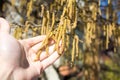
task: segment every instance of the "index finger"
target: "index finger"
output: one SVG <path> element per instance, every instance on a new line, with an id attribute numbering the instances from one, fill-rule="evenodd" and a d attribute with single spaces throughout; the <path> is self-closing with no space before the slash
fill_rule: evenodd
<path id="1" fill-rule="evenodd" d="M 46 36 L 44 35 L 39 35 L 41 36 L 37 36 L 32 38 L 22 40 L 18 40 L 23 44 L 27 44 L 26 43 L 31 47 L 35 45 L 36 44 L 37 44 L 45 39 Z"/>
<path id="2" fill-rule="evenodd" d="M 49 57 L 42 61 L 41 60 L 42 67 L 43 65 L 43 70 L 47 68 L 49 66 L 53 64 L 56 60 L 60 58 L 60 56 L 64 53 L 63 51 L 61 55 L 56 51 L 54 51 Z M 59 45 L 59 49 L 61 49 L 62 42 L 60 41 Z"/>

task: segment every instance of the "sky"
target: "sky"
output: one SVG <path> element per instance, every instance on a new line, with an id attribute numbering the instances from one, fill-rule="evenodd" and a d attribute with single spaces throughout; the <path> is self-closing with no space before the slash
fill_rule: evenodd
<path id="1" fill-rule="evenodd" d="M 119 0 L 112 0 L 112 8 L 115 12 L 116 11 L 117 16 L 118 20 L 117 18 L 117 22 L 120 26 L 120 11 L 118 7 L 119 7 L 118 2 L 117 1 Z M 108 7 L 108 0 L 100 0 L 100 8 L 102 13 L 102 17 L 105 18 L 106 18 L 106 15 L 104 11 L 105 11 L 106 7 L 107 5 Z"/>

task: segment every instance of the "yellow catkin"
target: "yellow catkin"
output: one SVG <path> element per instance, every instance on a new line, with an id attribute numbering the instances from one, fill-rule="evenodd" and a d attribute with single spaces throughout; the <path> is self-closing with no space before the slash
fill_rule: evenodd
<path id="1" fill-rule="evenodd" d="M 108 0 L 108 4 L 112 3 L 111 2 L 111 0 Z"/>
<path id="2" fill-rule="evenodd" d="M 75 57 L 75 50 L 76 52 L 75 47 L 75 38 L 73 39 L 72 48 L 72 56 L 70 57 L 72 57 L 71 61 L 73 62 L 71 63 L 74 63 Z"/>
<path id="3" fill-rule="evenodd" d="M 70 41 L 70 37 L 67 35 L 66 36 L 65 48 L 65 50 L 66 52 L 69 48 Z"/>
<path id="4" fill-rule="evenodd" d="M 68 28 L 67 33 L 71 33 L 72 29 L 71 24 L 71 20 L 69 19 L 67 19 L 67 30 Z"/>
<path id="5" fill-rule="evenodd" d="M 44 5 L 41 5 L 41 17 L 43 17 L 45 12 L 44 13 L 45 8 Z"/>
<path id="6" fill-rule="evenodd" d="M 99 1 L 98 5 L 99 9 L 98 11 L 101 16 L 101 11 L 100 7 L 101 1 L 99 0 Z"/>
<path id="7" fill-rule="evenodd" d="M 36 35 L 36 31 L 39 29 L 37 27 L 33 27 L 32 29 L 33 33 L 32 31 L 32 36 L 35 37 Z"/>
<path id="8" fill-rule="evenodd" d="M 43 17 L 42 24 L 41 34 L 45 34 L 45 26 L 47 19 L 46 21 L 46 17 Z"/>
<path id="9" fill-rule="evenodd" d="M 55 13 L 53 11 L 52 16 L 52 23 L 51 28 L 53 29 L 55 22 Z"/>
<path id="10" fill-rule="evenodd" d="M 15 0 L 11 0 L 12 6 L 16 5 L 15 4 Z"/>
<path id="11" fill-rule="evenodd" d="M 53 11 L 54 3 L 52 4 L 50 4 L 50 12 L 52 12 Z"/>
<path id="12" fill-rule="evenodd" d="M 76 12 L 75 15 L 75 20 L 73 24 L 73 28 L 72 26 L 73 29 L 77 27 L 77 20 L 78 22 L 77 17 L 78 17 L 77 14 L 77 10 L 74 12 Z"/>
<path id="13" fill-rule="evenodd" d="M 62 26 L 58 26 L 60 27 L 60 31 L 58 37 L 56 45 L 56 49 L 59 54 L 60 54 L 59 49 L 59 45 L 62 35 Z"/>
<path id="14" fill-rule="evenodd" d="M 57 31 L 55 35 L 55 38 L 57 42 L 56 43 L 55 48 L 58 52 L 59 54 L 59 46 L 60 40 L 62 36 L 63 28 L 63 17 L 65 13 L 65 11 L 63 11 L 63 13 L 61 17 L 60 22 L 58 26 Z"/>
<path id="15" fill-rule="evenodd" d="M 75 36 L 76 44 L 75 42 L 76 51 L 76 57 L 78 57 L 79 53 L 79 38 L 76 34 Z"/>
<path id="16" fill-rule="evenodd" d="M 62 47 L 60 51 L 59 49 L 59 44 L 62 37 L 62 41 L 64 42 L 65 37 L 66 25 L 66 21 L 65 19 L 65 24 L 64 22 L 63 24 L 64 20 L 63 18 L 66 12 L 66 8 L 64 8 L 63 13 L 62 13 L 60 21 L 57 32 L 55 36 L 55 39 L 57 39 L 57 44 L 56 42 L 55 48 L 59 54 L 60 56 L 64 48 L 64 45 L 66 44 L 62 44 Z"/>
<path id="17" fill-rule="evenodd" d="M 90 46 L 91 42 L 91 34 L 92 36 L 91 24 L 89 21 L 87 24 L 87 27 L 85 31 L 85 40 L 86 46 Z"/>
<path id="18" fill-rule="evenodd" d="M 63 18 L 65 14 L 67 9 L 65 8 L 67 7 L 64 7 L 61 17 L 61 19 Z M 61 21 L 62 20 L 60 20 L 60 21 Z"/>
<path id="19" fill-rule="evenodd" d="M 27 34 L 30 27 L 30 25 L 28 21 L 26 21 L 25 24 L 25 29 L 24 34 L 25 32 L 25 38 L 29 37 L 28 36 Z"/>
<path id="20" fill-rule="evenodd" d="M 91 23 L 93 24 L 93 32 L 97 31 L 96 30 L 96 24 L 95 23 Z"/>
<path id="21" fill-rule="evenodd" d="M 60 29 L 59 25 L 56 31 L 55 38 L 57 40 L 59 35 Z"/>
<path id="22" fill-rule="evenodd" d="M 59 11 L 61 7 L 58 5 L 57 8 L 58 12 Z"/>
<path id="23" fill-rule="evenodd" d="M 100 7 L 98 11 L 99 13 L 100 16 L 102 14 L 100 9 Z"/>
<path id="24" fill-rule="evenodd" d="M 13 33 L 13 36 L 17 39 L 18 39 L 17 36 L 18 36 L 17 29 L 16 27 Z"/>
<path id="25" fill-rule="evenodd" d="M 93 11 L 92 15 L 93 13 L 93 19 L 96 20 L 97 12 L 97 8 L 96 4 L 94 4 Z"/>
<path id="26" fill-rule="evenodd" d="M 68 6 L 67 6 L 69 10 L 69 18 L 72 19 L 73 13 L 73 3 L 72 5 L 73 1 L 71 0 L 68 2 Z"/>
<path id="27" fill-rule="evenodd" d="M 110 33 L 108 33 L 109 29 L 108 31 L 109 27 L 107 24 L 106 29 L 106 49 L 108 49 L 109 38 L 108 34 Z"/>
<path id="28" fill-rule="evenodd" d="M 68 5 L 67 4 L 68 8 L 71 6 L 72 2 L 72 0 L 67 1 Z"/>
<path id="29" fill-rule="evenodd" d="M 99 5 L 100 7 L 101 1 L 102 0 L 99 0 L 98 6 Z"/>
<path id="30" fill-rule="evenodd" d="M 32 11 L 32 6 L 33 8 L 32 3 L 33 5 L 33 0 L 30 0 L 30 2 L 28 2 L 27 7 L 28 11 L 27 9 L 27 15 L 26 13 L 28 19 L 29 17 L 30 19 L 30 15 Z"/>
<path id="31" fill-rule="evenodd" d="M 44 41 L 43 42 L 41 47 L 39 48 L 41 49 L 47 45 L 48 44 L 48 40 L 52 34 L 51 33 L 53 32 L 48 32 L 48 33 Z"/>
<path id="32" fill-rule="evenodd" d="M 61 0 L 61 6 L 63 6 L 64 0 Z"/>
<path id="33" fill-rule="evenodd" d="M 63 30 L 60 31 L 64 31 L 62 33 L 62 45 L 60 53 L 61 55 L 66 45 L 65 44 L 65 36 L 66 30 L 67 20 L 65 19 L 64 21 Z"/>
<path id="34" fill-rule="evenodd" d="M 21 29 L 18 25 L 18 27 L 16 27 L 14 32 L 13 35 L 16 39 L 21 39 L 22 37 L 22 27 Z"/>
<path id="35" fill-rule="evenodd" d="M 106 15 L 106 19 L 109 19 L 109 8 L 107 7 Z"/>
<path id="36" fill-rule="evenodd" d="M 92 22 L 91 25 L 91 32 L 90 30 L 91 34 L 90 37 L 93 39 L 95 39 L 95 23 Z"/>
<path id="37" fill-rule="evenodd" d="M 108 35 L 110 38 L 112 35 L 112 26 L 113 25 L 109 24 L 108 31 L 109 34 Z"/>
<path id="38" fill-rule="evenodd" d="M 49 30 L 50 22 L 50 14 L 48 10 L 47 12 L 47 22 L 46 31 L 46 35 L 48 31 Z"/>
<path id="39" fill-rule="evenodd" d="M 46 49 L 46 54 L 49 55 L 49 45 L 48 47 L 49 43 L 49 39 L 52 37 L 53 33 L 50 31 L 48 31 L 46 38 L 43 42 L 43 45 L 46 45 L 44 46 Z"/>
<path id="40" fill-rule="evenodd" d="M 40 55 L 42 51 L 43 50 L 39 50 L 36 55 L 36 57 L 34 61 L 38 61 L 40 59 Z"/>
<path id="41" fill-rule="evenodd" d="M 92 23 L 90 23 L 89 35 L 90 42 L 89 45 L 91 44 L 92 40 L 91 41 L 92 37 Z"/>
<path id="42" fill-rule="evenodd" d="M 49 50 L 48 43 L 49 45 L 49 40 L 52 36 L 53 34 L 50 30 L 47 35 L 46 36 L 46 37 L 43 41 L 41 46 L 40 47 L 38 52 L 37 53 L 36 57 L 34 61 L 40 60 L 39 59 L 39 57 L 41 53 L 44 49 L 45 47 L 46 51 L 46 54 L 49 55 Z"/>

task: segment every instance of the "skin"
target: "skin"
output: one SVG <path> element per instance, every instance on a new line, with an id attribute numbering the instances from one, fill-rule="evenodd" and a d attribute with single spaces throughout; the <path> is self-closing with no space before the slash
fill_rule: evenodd
<path id="1" fill-rule="evenodd" d="M 38 52 L 40 45 L 41 47 L 42 42 L 45 38 L 45 35 L 38 36 L 33 38 L 21 40 L 17 40 L 12 36 L 11 36 L 9 32 L 10 32 L 10 27 L 8 23 L 5 19 L 1 18 L 0 19 L 0 80 L 36 80 L 43 70 L 44 70 L 49 66 L 55 62 L 60 56 L 57 52 L 58 51 L 54 51 L 55 43 L 53 40 L 50 40 L 49 51 L 49 57 L 44 50 L 40 56 L 38 61 L 34 61 L 36 57 L 36 53 Z M 61 49 L 61 42 L 59 45 Z"/>
<path id="2" fill-rule="evenodd" d="M 71 68 L 70 66 L 66 65 L 62 66 L 59 68 L 60 75 L 61 74 L 63 76 L 70 76 L 71 74 L 75 74 L 78 70 L 79 69 L 75 66 Z"/>

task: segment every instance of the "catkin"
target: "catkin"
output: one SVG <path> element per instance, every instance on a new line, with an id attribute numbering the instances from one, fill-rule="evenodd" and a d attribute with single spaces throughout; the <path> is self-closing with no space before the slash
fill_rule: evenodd
<path id="1" fill-rule="evenodd" d="M 79 38 L 76 34 L 75 36 L 75 39 L 76 41 L 75 45 L 76 49 L 75 47 L 76 51 L 76 57 L 78 57 L 79 51 Z"/>
<path id="2" fill-rule="evenodd" d="M 16 27 L 14 32 L 13 35 L 16 39 L 21 39 L 22 37 L 22 27 L 21 29 L 18 25 L 18 27 Z"/>
<path id="3" fill-rule="evenodd" d="M 49 55 L 49 50 L 48 43 L 49 45 L 49 40 L 53 35 L 54 34 L 50 31 L 48 31 L 48 34 L 47 34 L 45 39 L 43 41 L 41 46 L 40 47 L 38 52 L 37 53 L 36 57 L 34 61 L 40 60 L 39 59 L 39 57 L 41 53 L 44 49 L 45 47 L 46 51 L 46 54 Z"/>
<path id="4" fill-rule="evenodd" d="M 109 8 L 107 7 L 106 15 L 106 19 L 109 19 Z"/>
<path id="5" fill-rule="evenodd" d="M 78 22 L 77 17 L 78 17 L 77 14 L 77 10 L 74 12 L 76 12 L 75 15 L 75 20 L 73 24 L 73 27 L 71 28 L 75 29 L 77 26 L 77 20 Z"/>
<path id="6" fill-rule="evenodd" d="M 52 23 L 51 28 L 53 29 L 54 28 L 55 20 L 55 13 L 53 11 L 52 16 Z"/>
<path id="7" fill-rule="evenodd" d="M 30 18 L 30 15 L 32 11 L 32 8 L 33 0 L 30 0 L 27 5 L 27 10 L 28 8 L 27 12 L 26 16 L 27 14 L 27 18 Z"/>
<path id="8" fill-rule="evenodd" d="M 45 28 L 46 26 L 45 25 L 47 20 L 45 16 L 43 16 L 42 25 L 41 34 L 45 34 Z"/>
<path id="9" fill-rule="evenodd" d="M 12 4 L 13 7 L 15 4 L 15 0 L 11 0 Z"/>
<path id="10" fill-rule="evenodd" d="M 50 22 L 50 14 L 48 10 L 47 12 L 47 22 L 46 31 L 46 35 L 48 31 L 49 30 Z"/>
<path id="11" fill-rule="evenodd" d="M 109 26 L 107 24 L 106 29 L 106 49 L 108 49 L 109 38 L 108 33 L 109 35 L 108 30 L 109 32 Z"/>
<path id="12" fill-rule="evenodd" d="M 75 57 L 75 50 L 76 52 L 75 47 L 75 39 L 74 37 L 72 44 L 73 48 L 72 46 L 72 54 L 71 58 L 72 56 L 71 62 L 74 63 Z"/>
<path id="13" fill-rule="evenodd" d="M 34 38 L 37 34 L 36 33 L 38 28 L 36 27 L 32 27 L 32 35 Z"/>
<path id="14" fill-rule="evenodd" d="M 41 17 L 43 17 L 45 12 L 44 13 L 45 8 L 44 5 L 41 5 Z"/>
<path id="15" fill-rule="evenodd" d="M 63 30 L 62 35 L 62 44 L 60 52 L 61 55 L 62 53 L 63 52 L 66 45 L 65 44 L 65 36 L 66 30 L 67 20 L 65 18 L 63 28 L 62 32 Z"/>
<path id="16" fill-rule="evenodd" d="M 59 50 L 59 45 L 62 35 L 62 26 L 58 26 L 60 27 L 60 31 L 57 39 L 56 48 L 56 50 L 60 55 Z"/>
<path id="17" fill-rule="evenodd" d="M 30 27 L 30 25 L 28 21 L 26 21 L 25 24 L 25 29 L 24 34 L 25 32 L 25 38 L 28 38 L 28 34 L 27 36 L 28 32 L 28 31 Z"/>

